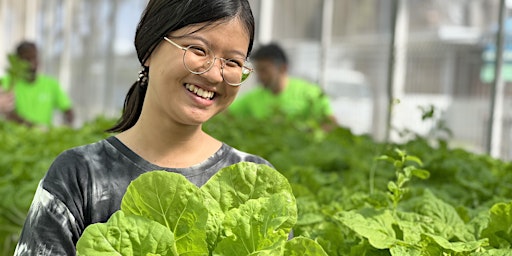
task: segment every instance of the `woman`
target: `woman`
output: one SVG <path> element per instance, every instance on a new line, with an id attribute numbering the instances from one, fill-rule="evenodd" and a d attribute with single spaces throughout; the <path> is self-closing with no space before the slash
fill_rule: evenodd
<path id="1" fill-rule="evenodd" d="M 251 51 L 254 35 L 254 20 L 247 0 L 150 0 L 136 30 L 135 44 L 139 60 L 143 67 L 138 80 L 129 90 L 121 119 L 110 131 L 119 132 L 117 135 L 95 143 L 68 150 L 58 156 L 39 185 L 18 243 L 15 255 L 74 255 L 76 242 L 86 227 L 93 223 L 104 222 L 119 208 L 122 197 L 129 183 L 141 174 L 153 170 L 166 170 L 182 174 L 199 187 L 221 168 L 242 161 L 270 164 L 262 158 L 236 150 L 203 132 L 201 128 L 203 123 L 229 106 L 236 96 L 240 85 L 252 71 L 245 60 Z"/>

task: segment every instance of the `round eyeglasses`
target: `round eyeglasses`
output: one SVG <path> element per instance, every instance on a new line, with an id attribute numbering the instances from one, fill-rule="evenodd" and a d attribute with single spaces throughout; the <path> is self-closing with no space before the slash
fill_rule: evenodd
<path id="1" fill-rule="evenodd" d="M 245 81 L 254 70 L 251 65 L 250 62 L 243 58 L 234 58 L 226 59 L 215 56 L 212 50 L 205 46 L 197 45 L 190 45 L 185 47 L 178 44 L 166 37 L 164 37 L 165 40 L 175 46 L 184 51 L 183 58 L 183 62 L 186 69 L 193 74 L 202 74 L 207 72 L 213 67 L 217 58 L 221 61 L 221 73 L 223 78 L 226 83 L 232 86 L 239 86 Z"/>

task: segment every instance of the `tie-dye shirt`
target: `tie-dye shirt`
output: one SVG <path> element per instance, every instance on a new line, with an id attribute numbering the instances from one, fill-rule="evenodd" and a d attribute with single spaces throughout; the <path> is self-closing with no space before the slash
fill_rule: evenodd
<path id="1" fill-rule="evenodd" d="M 143 173 L 154 170 L 165 170 L 182 174 L 195 185 L 201 186 L 221 168 L 243 161 L 272 165 L 263 158 L 239 151 L 225 144 L 213 155 L 203 162 L 188 168 L 165 168 L 152 164 L 137 155 L 116 138 L 112 136 L 104 140 L 65 151 L 57 157 L 39 184 L 22 231 L 20 239 L 16 248 L 15 255 L 53 255 L 76 255 L 75 245 L 85 228 L 90 224 L 107 221 L 114 212 L 120 209 L 121 200 L 130 182 Z"/>

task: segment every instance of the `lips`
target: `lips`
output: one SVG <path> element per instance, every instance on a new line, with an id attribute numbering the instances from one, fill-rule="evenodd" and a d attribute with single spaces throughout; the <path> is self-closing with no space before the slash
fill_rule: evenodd
<path id="1" fill-rule="evenodd" d="M 186 89 L 200 97 L 210 100 L 215 96 L 215 93 L 198 87 L 192 84 L 187 84 L 189 83 L 185 84 Z"/>

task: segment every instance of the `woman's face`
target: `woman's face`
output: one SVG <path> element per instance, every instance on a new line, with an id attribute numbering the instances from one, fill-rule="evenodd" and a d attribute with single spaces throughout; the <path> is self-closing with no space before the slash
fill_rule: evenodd
<path id="1" fill-rule="evenodd" d="M 189 72 L 185 67 L 183 63 L 184 50 L 181 49 L 162 39 L 160 43 L 145 64 L 149 67 L 149 82 L 142 113 L 162 122 L 166 120 L 183 125 L 200 125 L 229 106 L 237 95 L 239 87 L 229 85 L 224 81 L 221 71 L 222 62 L 218 59 L 210 70 L 200 75 Z M 234 58 L 246 58 L 249 41 L 249 36 L 243 24 L 237 19 L 232 20 L 207 27 L 195 32 L 202 24 L 189 26 L 173 32 L 168 35 L 172 41 L 183 47 L 194 45 L 209 47 L 216 57 L 227 59 Z"/>

